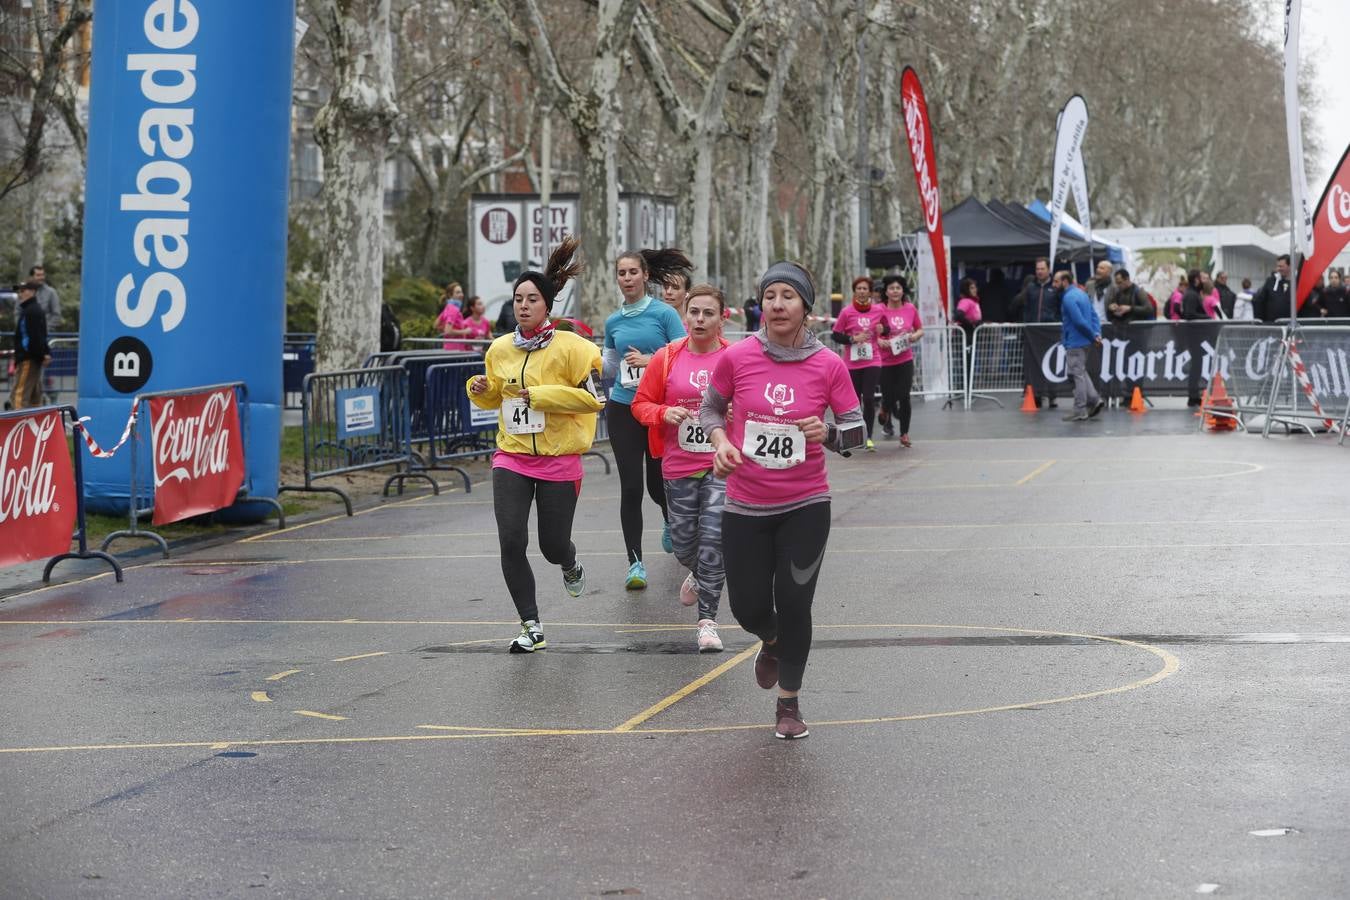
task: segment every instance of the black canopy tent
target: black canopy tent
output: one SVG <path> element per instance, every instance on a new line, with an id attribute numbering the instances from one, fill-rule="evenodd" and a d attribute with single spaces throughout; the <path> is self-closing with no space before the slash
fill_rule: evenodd
<path id="1" fill-rule="evenodd" d="M 953 267 L 998 267 L 1030 264 L 1035 258 L 1047 255 L 1049 248 L 1049 225 L 1018 204 L 1003 204 L 993 200 L 988 206 L 972 196 L 943 213 L 943 232 L 950 242 Z M 867 249 L 865 258 L 868 268 L 887 268 L 904 265 L 913 255 L 917 239 L 915 235 L 905 235 L 895 241 Z M 1095 242 L 1091 246 L 1062 232 L 1057 249 L 1057 257 L 1073 261 L 1107 257 L 1108 247 Z"/>

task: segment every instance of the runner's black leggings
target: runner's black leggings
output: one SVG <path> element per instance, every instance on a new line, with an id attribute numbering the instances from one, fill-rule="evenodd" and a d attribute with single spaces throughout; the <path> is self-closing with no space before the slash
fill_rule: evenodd
<path id="1" fill-rule="evenodd" d="M 610 400 L 606 406 L 606 417 L 611 445 L 620 481 L 620 521 L 629 563 L 642 560 L 641 539 L 643 526 L 642 517 L 642 498 L 645 460 L 645 482 L 647 494 L 660 506 L 663 522 L 667 518 L 665 493 L 660 459 L 649 456 L 647 429 L 634 418 L 629 405 Z"/>
<path id="2" fill-rule="evenodd" d="M 866 429 L 866 435 L 868 439 L 872 439 L 875 414 L 875 400 L 880 374 L 882 370 L 880 366 L 868 366 L 863 368 L 849 370 L 853 386 L 859 397 Z"/>
<path id="3" fill-rule="evenodd" d="M 723 515 L 724 564 L 728 597 L 732 612 L 741 627 L 762 639 L 777 640 L 774 650 L 779 660 L 779 687 L 789 691 L 800 690 L 811 644 L 812 632 L 811 606 L 831 523 L 831 506 L 827 500 L 789 512 L 765 516 L 748 515 L 726 511 Z"/>
<path id="4" fill-rule="evenodd" d="M 904 436 L 909 432 L 912 414 L 911 400 L 910 396 L 914 377 L 914 359 L 899 364 L 881 367 L 880 385 L 882 396 L 882 411 L 898 419 L 899 433 Z"/>
<path id="5" fill-rule="evenodd" d="M 537 504 L 539 549 L 547 561 L 568 570 L 576 565 L 576 551 L 570 537 L 579 488 L 577 481 L 553 482 L 534 479 L 503 468 L 493 468 L 494 508 L 498 530 L 502 571 L 514 604 L 522 620 L 538 620 L 535 579 L 526 554 L 528 546 L 528 520 L 531 504 Z"/>

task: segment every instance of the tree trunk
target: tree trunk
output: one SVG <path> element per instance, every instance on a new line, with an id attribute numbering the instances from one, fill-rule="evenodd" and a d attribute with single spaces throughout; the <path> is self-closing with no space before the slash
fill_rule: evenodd
<path id="1" fill-rule="evenodd" d="M 785 83 L 790 72 L 797 45 L 799 7 L 789 7 L 777 46 L 777 51 L 766 87 L 765 96 L 751 134 L 748 151 L 749 165 L 742 212 L 741 239 L 741 253 L 747 271 L 755 278 L 769 267 L 772 253 L 772 238 L 769 215 L 773 158 L 778 140 L 778 122 Z"/>
<path id="2" fill-rule="evenodd" d="M 316 118 L 315 137 L 323 151 L 324 169 L 322 200 L 326 246 L 318 305 L 317 372 L 358 367 L 367 355 L 378 350 L 384 255 L 383 176 L 386 152 L 397 110 L 393 98 L 392 56 L 389 23 L 390 0 L 321 0 L 316 6 L 332 51 L 335 79 L 333 94 Z"/>

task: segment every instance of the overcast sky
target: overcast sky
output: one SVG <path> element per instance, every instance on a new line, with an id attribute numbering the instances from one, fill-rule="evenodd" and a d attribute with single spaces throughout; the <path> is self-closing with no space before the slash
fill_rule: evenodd
<path id="1" fill-rule="evenodd" d="M 1350 33 L 1350 0 L 1304 0 L 1302 9 L 1301 52 L 1303 60 L 1316 62 L 1317 81 L 1322 100 L 1321 110 L 1314 120 L 1304 119 L 1305 133 L 1315 131 L 1321 136 L 1325 150 L 1320 158 L 1307 158 L 1305 162 L 1312 202 L 1316 203 L 1332 173 L 1331 169 L 1350 143 L 1350 81 L 1346 77 L 1345 39 Z M 1271 2 L 1272 15 L 1281 33 L 1283 26 L 1283 0 Z"/>

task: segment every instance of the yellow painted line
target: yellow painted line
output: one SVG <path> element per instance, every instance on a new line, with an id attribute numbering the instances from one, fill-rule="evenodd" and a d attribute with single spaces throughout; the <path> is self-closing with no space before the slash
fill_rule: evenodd
<path id="1" fill-rule="evenodd" d="M 593 736 L 715 733 L 767 729 L 767 723 L 665 728 L 582 728 L 535 729 L 470 731 L 468 726 L 440 726 L 456 730 L 443 733 L 356 737 L 189 741 L 95 744 L 0 748 L 0 755 L 57 752 L 171 749 L 223 749 L 229 746 L 300 746 L 397 743 L 437 740 L 465 740 L 568 736 Z M 1084 638 L 1146 651 L 1163 660 L 1163 666 L 1151 675 L 1121 686 L 1060 697 L 978 708 L 859 719 L 812 721 L 811 727 L 846 726 L 890 723 L 981 714 L 1053 705 L 1131 691 L 1158 683 L 1176 673 L 1181 665 L 1176 656 L 1161 648 L 1137 642 L 1097 635 L 992 626 L 923 624 L 925 625 L 845 626 L 838 627 L 881 627 L 1016 633 Z M 297 710 L 298 714 L 324 718 L 344 718 Z M 742 656 L 756 650 L 757 646 L 748 649 Z"/>
<path id="2" fill-rule="evenodd" d="M 267 677 L 265 681 L 279 681 L 291 675 L 299 673 L 302 669 L 289 669 Z"/>
<path id="3" fill-rule="evenodd" d="M 614 729 L 616 733 L 628 732 L 688 696 L 756 653 L 762 644 L 758 642 L 753 645 L 682 688 L 624 722 Z"/>
<path id="4" fill-rule="evenodd" d="M 8 601 L 34 595 L 51 590 L 83 584 L 99 579 L 113 576 L 113 571 L 105 571 L 97 574 L 72 581 L 48 584 L 43 586 L 1 597 L 4 601 Z M 132 568 L 138 568 L 141 566 L 131 567 L 123 566 L 124 572 Z"/>
<path id="5" fill-rule="evenodd" d="M 250 699 L 256 702 L 265 702 L 270 703 L 272 700 L 266 691 L 253 691 L 250 695 Z"/>
<path id="6" fill-rule="evenodd" d="M 334 659 L 330 661 L 336 663 L 376 657 L 388 655 L 388 651 L 377 651 Z"/>
<path id="7" fill-rule="evenodd" d="M 415 726 L 419 729 L 443 731 L 456 731 L 490 733 L 519 734 L 538 734 L 547 733 L 550 729 L 501 727 L 497 728 L 489 727 L 457 726 L 424 724 Z"/>
<path id="8" fill-rule="evenodd" d="M 333 721 L 345 721 L 347 717 L 336 715 L 326 714 L 318 712 L 306 710 L 294 710 L 293 712 L 298 715 L 326 720 Z"/>
<path id="9" fill-rule="evenodd" d="M 1017 481 L 1016 485 L 1020 486 L 1026 484 L 1049 469 L 1055 464 L 1056 460 L 1052 459 L 1047 461 L 1030 473 Z"/>

